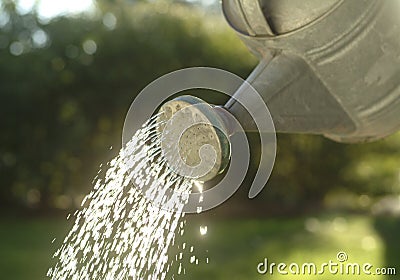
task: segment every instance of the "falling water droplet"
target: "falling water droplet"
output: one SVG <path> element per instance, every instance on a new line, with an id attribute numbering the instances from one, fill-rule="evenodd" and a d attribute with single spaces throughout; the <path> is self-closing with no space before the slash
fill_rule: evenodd
<path id="1" fill-rule="evenodd" d="M 207 226 L 200 226 L 200 234 L 202 235 L 206 235 L 207 234 L 207 230 L 208 230 Z"/>

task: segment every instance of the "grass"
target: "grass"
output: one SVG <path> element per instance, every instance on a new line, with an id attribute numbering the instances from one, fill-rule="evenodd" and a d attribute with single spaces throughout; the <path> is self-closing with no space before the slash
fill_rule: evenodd
<path id="1" fill-rule="evenodd" d="M 67 232 L 70 223 L 63 219 L 15 219 L 3 218 L 0 222 L 0 279 L 8 279 L 12 280 L 23 279 L 44 279 L 48 268 L 52 261 L 51 257 L 57 248 L 58 242 L 51 243 L 54 238 L 62 238 Z"/>
<path id="2" fill-rule="evenodd" d="M 399 242 L 394 239 L 400 231 L 400 223 L 391 219 L 378 220 L 380 224 L 385 225 L 386 232 L 395 244 L 387 246 L 387 238 L 381 236 L 380 228 L 376 227 L 376 221 L 367 216 L 341 216 L 329 215 L 316 218 L 302 218 L 281 220 L 257 220 L 225 221 L 211 225 L 211 231 L 205 238 L 200 236 L 198 232 L 198 225 L 190 227 L 194 231 L 186 235 L 191 236 L 197 236 L 197 240 L 190 240 L 200 252 L 194 252 L 202 261 L 207 255 L 210 259 L 210 263 L 195 265 L 185 262 L 186 274 L 190 275 L 190 279 L 321 279 L 321 275 L 307 275 L 303 276 L 281 275 L 277 273 L 261 275 L 256 270 L 257 265 L 265 258 L 270 262 L 290 264 L 294 262 L 300 264 L 312 262 L 318 266 L 330 260 L 338 262 L 336 256 L 339 251 L 345 251 L 349 258 L 347 263 L 370 263 L 377 267 L 396 266 L 398 272 L 399 270 L 398 261 L 400 257 Z M 325 273 L 322 279 L 366 279 L 364 275 L 356 276 L 332 275 Z M 368 279 L 396 279 L 395 276 L 387 277 L 374 275 Z M 208 252 L 203 249 L 207 248 Z"/>
<path id="3" fill-rule="evenodd" d="M 182 242 L 186 243 L 182 264 L 186 274 L 177 275 L 179 261 L 175 262 L 171 268 L 175 279 L 329 279 L 397 279 L 396 276 L 355 276 L 331 275 L 326 272 L 323 276 L 305 275 L 307 276 L 280 275 L 276 272 L 272 274 L 261 275 L 256 271 L 257 264 L 266 258 L 271 262 L 299 263 L 315 262 L 317 266 L 330 260 L 336 261 L 336 254 L 340 251 L 346 252 L 349 258 L 347 262 L 370 263 L 377 267 L 395 266 L 399 274 L 400 247 L 398 237 L 400 230 L 400 220 L 387 218 L 375 219 L 367 216 L 349 215 L 321 215 L 315 218 L 261 219 L 237 219 L 205 221 L 194 216 L 188 217 L 186 231 L 183 237 L 178 238 L 171 255 L 173 259 L 178 246 L 182 247 Z M 72 222 L 62 219 L 2 219 L 0 223 L 0 278 L 17 280 L 22 279 L 44 279 L 47 269 L 52 263 L 51 256 L 60 245 Z M 207 225 L 208 231 L 203 237 L 199 231 L 200 225 Z M 200 261 L 198 265 L 189 261 L 193 255 Z M 190 252 L 190 247 L 194 245 L 194 251 Z M 53 244 L 53 238 L 57 238 Z M 205 262 L 209 257 L 209 263 Z"/>

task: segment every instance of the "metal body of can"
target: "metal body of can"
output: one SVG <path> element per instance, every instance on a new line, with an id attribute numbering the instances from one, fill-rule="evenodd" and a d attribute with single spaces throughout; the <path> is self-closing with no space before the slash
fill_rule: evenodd
<path id="1" fill-rule="evenodd" d="M 311 133 L 322 134 L 339 142 L 358 142 L 378 139 L 393 133 L 400 128 L 400 18 L 398 14 L 400 1 L 354 0 L 350 1 L 336 0 L 323 1 L 309 0 L 304 1 L 272 0 L 251 1 L 245 0 L 224 0 L 223 7 L 225 17 L 251 51 L 260 58 L 260 63 L 249 77 L 248 82 L 261 94 L 271 113 L 277 132 Z M 251 118 L 235 99 L 231 99 L 224 107 L 234 114 L 247 130 L 254 129 Z M 237 95 L 246 93 L 238 89 Z"/>

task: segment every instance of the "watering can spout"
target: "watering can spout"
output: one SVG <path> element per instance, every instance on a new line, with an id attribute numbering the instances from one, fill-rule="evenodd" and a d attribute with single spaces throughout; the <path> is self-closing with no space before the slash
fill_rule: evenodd
<path id="1" fill-rule="evenodd" d="M 294 55 L 279 54 L 269 59 L 265 59 L 261 61 L 248 78 L 247 81 L 261 96 L 268 107 L 275 125 L 276 132 L 295 133 L 324 134 L 347 134 L 355 131 L 355 125 L 338 101 L 333 97 L 325 86 L 318 78 L 310 67 L 300 58 Z M 239 120 L 246 131 L 258 131 L 251 116 L 238 101 L 240 95 L 247 95 L 247 86 L 243 86 L 237 90 L 234 96 L 224 107 L 230 112 Z M 259 106 L 256 102 L 250 105 L 253 110 Z"/>

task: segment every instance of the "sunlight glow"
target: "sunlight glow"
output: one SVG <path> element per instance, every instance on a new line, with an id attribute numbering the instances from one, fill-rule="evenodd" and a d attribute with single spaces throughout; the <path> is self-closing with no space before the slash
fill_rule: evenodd
<path id="1" fill-rule="evenodd" d="M 30 12 L 35 5 L 35 2 L 38 2 L 37 7 L 37 11 L 40 17 L 47 19 L 62 15 L 71 15 L 76 14 L 87 11 L 93 10 L 95 6 L 93 0 L 56 0 L 58 1 L 50 0 L 19 0 L 17 6 L 17 8 L 20 13 L 23 14 Z"/>

